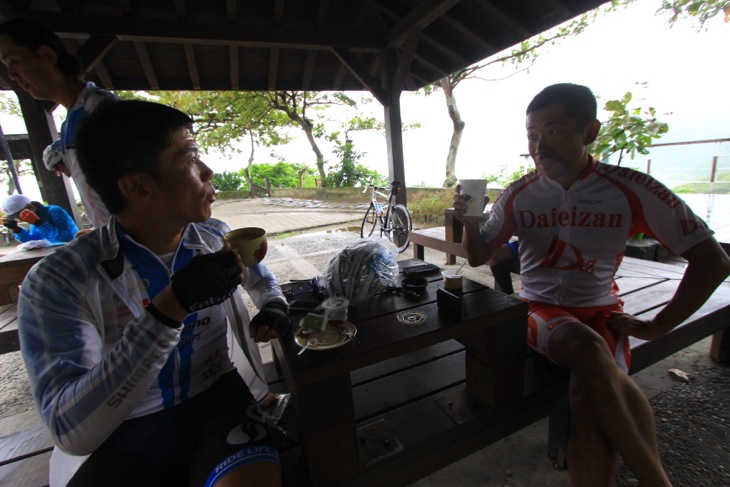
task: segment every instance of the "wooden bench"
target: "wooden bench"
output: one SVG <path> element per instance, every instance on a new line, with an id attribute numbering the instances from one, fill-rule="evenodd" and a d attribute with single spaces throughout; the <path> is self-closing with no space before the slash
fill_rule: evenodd
<path id="1" fill-rule="evenodd" d="M 45 427 L 41 425 L 20 430 L 0 438 L 0 477 L 5 485 L 20 485 L 32 487 L 48 486 L 49 464 L 53 443 Z"/>
<path id="2" fill-rule="evenodd" d="M 445 225 L 442 227 L 435 227 L 412 231 L 410 235 L 410 240 L 413 246 L 413 257 L 417 259 L 424 260 L 424 248 L 430 248 L 446 253 L 446 264 L 451 265 L 455 264 L 457 255 L 458 257 L 467 258 L 461 244 L 463 233 L 463 224 L 453 216 L 453 208 L 447 208 L 445 211 Z"/>
<path id="3" fill-rule="evenodd" d="M 525 383 L 523 396 L 499 407 L 487 407 L 465 391 L 464 346 L 456 340 L 401 356 L 378 365 L 357 370 L 351 374 L 352 392 L 355 405 L 358 440 L 361 446 L 361 465 L 365 467 L 356 475 L 339 480 L 330 485 L 404 485 L 498 441 L 546 417 L 550 418 L 547 442 L 548 452 L 556 465 L 564 467 L 569 423 L 567 372 L 532 352 L 525 354 Z M 718 361 L 726 364 L 730 358 L 730 348 L 723 333 L 730 325 L 730 281 L 726 281 L 703 307 L 685 322 L 660 340 L 649 342 L 632 340 L 633 357 L 631 373 L 637 372 L 709 336 L 714 336 L 711 356 Z M 673 294 L 684 269 L 680 267 L 627 257 L 616 274 L 626 311 L 647 319 L 655 316 Z M 286 486 L 307 486 L 309 482 L 297 442 L 297 424 L 292 410 L 288 410 L 282 419 L 282 427 L 290 432 L 288 446 L 280 450 L 284 472 Z M 285 390 L 285 383 L 270 365 L 267 370 L 273 389 Z M 403 418 L 419 418 L 418 428 L 406 426 L 411 423 Z M 409 451 L 405 459 L 397 452 Z"/>

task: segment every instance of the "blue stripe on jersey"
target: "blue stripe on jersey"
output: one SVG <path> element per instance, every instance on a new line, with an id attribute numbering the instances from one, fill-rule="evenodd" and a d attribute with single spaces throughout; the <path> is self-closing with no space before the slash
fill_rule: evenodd
<path id="1" fill-rule="evenodd" d="M 179 343 L 162 368 L 158 376 L 158 384 L 162 394 L 162 403 L 165 408 L 174 406 L 176 397 L 181 401 L 188 399 L 191 377 L 191 357 L 194 350 L 193 341 L 194 326 L 189 326 L 197 321 L 197 312 L 186 317 Z M 170 283 L 171 272 L 159 258 L 146 248 L 139 245 L 125 233 L 121 226 L 117 225 L 117 230 L 121 250 L 141 279 L 150 302 L 163 289 Z M 173 260 L 173 270 L 177 271 L 186 265 L 193 257 L 193 251 L 180 245 Z"/>

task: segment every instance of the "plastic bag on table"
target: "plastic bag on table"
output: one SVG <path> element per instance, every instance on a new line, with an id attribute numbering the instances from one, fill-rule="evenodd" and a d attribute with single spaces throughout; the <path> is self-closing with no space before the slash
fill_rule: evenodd
<path id="1" fill-rule="evenodd" d="M 350 304 L 356 304 L 382 291 L 387 287 L 396 285 L 399 269 L 397 263 L 398 250 L 396 246 L 387 240 L 379 239 L 362 239 L 346 247 L 330 260 L 323 275 L 329 295 L 344 297 L 350 300 Z"/>

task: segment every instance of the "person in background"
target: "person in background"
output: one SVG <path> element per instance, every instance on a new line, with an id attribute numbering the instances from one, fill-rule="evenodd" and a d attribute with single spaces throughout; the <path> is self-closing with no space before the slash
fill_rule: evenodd
<path id="1" fill-rule="evenodd" d="M 36 99 L 54 101 L 67 109 L 67 116 L 62 126 L 60 139 L 63 162 L 55 164 L 54 170 L 73 179 L 86 212 L 94 229 L 103 226 L 108 221 L 109 212 L 96 192 L 87 184 L 86 179 L 78 164 L 75 152 L 75 135 L 81 123 L 101 102 L 117 99 L 115 94 L 96 86 L 93 82 L 84 82 L 84 72 L 79 61 L 67 51 L 60 38 L 53 32 L 36 22 L 22 18 L 16 18 L 0 24 L 0 59 L 7 68 L 9 77 L 17 83 L 19 87 Z"/>
<path id="2" fill-rule="evenodd" d="M 628 374 L 630 362 L 629 336 L 650 340 L 659 338 L 684 321 L 705 302 L 730 272 L 730 260 L 705 224 L 680 198 L 650 176 L 627 168 L 600 163 L 588 152 L 599 131 L 596 99 L 588 87 L 567 83 L 549 86 L 533 98 L 526 111 L 528 149 L 537 169 L 509 186 L 493 205 L 488 221 L 481 227 L 478 217 L 465 216 L 466 205 L 458 187 L 454 199 L 454 215 L 464 223 L 464 248 L 471 266 L 483 265 L 515 234 L 518 238 L 522 290 L 519 296 L 528 302 L 528 345 L 570 372 L 571 428 L 567 456 L 571 486 L 613 486 L 620 455 L 643 487 L 671 486 L 658 454 L 654 416 L 647 398 Z M 643 320 L 623 312 L 614 276 L 623 256 L 627 239 L 639 231 L 652 236 L 673 252 L 687 260 L 688 265 L 674 297 L 653 319 Z"/>
<path id="3" fill-rule="evenodd" d="M 20 194 L 14 194 L 7 197 L 2 203 L 2 209 L 5 214 L 1 223 L 13 232 L 16 239 L 20 242 L 26 242 L 34 240 L 47 240 L 53 244 L 70 242 L 78 231 L 77 225 L 65 209 L 54 205 L 44 205 L 39 202 L 30 200 L 27 196 Z M 17 218 L 31 225 L 28 231 L 18 223 Z"/>
<path id="4" fill-rule="evenodd" d="M 240 347 L 249 359 L 252 351 L 243 336 L 249 335 L 254 343 L 291 335 L 288 304 L 275 277 L 263 263 L 246 268 L 222 237 L 230 228 L 210 215 L 216 192 L 211 183 L 213 171 L 200 159 L 190 117 L 170 107 L 144 101 L 120 101 L 99 106 L 77 133 L 78 159 L 90 185 L 97 191 L 112 215 L 108 224 L 76 239 L 40 261 L 23 281 L 18 302 L 18 325 L 21 347 L 37 408 L 56 445 L 51 461 L 51 486 L 128 485 L 221 486 L 237 485 L 272 486 L 281 484 L 279 460 L 270 430 L 261 408 L 229 358 L 226 331 L 230 325 Z M 250 319 L 239 287 L 241 283 L 259 312 Z"/>

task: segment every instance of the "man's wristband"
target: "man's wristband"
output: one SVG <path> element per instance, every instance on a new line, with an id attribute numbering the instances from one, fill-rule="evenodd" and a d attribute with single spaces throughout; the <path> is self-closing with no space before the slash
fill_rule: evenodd
<path id="1" fill-rule="evenodd" d="M 149 313 L 155 318 L 163 324 L 171 328 L 179 328 L 182 323 L 171 318 L 167 316 L 160 311 L 155 307 L 153 303 L 150 303 L 146 308 Z"/>

